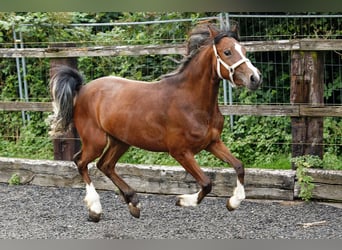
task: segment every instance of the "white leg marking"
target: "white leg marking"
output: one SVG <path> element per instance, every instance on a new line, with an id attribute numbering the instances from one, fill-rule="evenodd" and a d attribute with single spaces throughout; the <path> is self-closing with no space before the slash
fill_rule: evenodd
<path id="1" fill-rule="evenodd" d="M 89 186 L 87 183 L 86 188 L 86 196 L 84 200 L 89 210 L 96 213 L 97 214 L 101 214 L 102 212 L 102 207 L 100 202 L 100 198 L 94 187 L 92 183 L 91 182 Z"/>
<path id="2" fill-rule="evenodd" d="M 200 192 L 200 191 L 194 194 L 186 194 L 178 196 L 179 200 L 179 205 L 182 206 L 186 207 L 193 206 L 197 206 L 198 204 L 198 196 Z"/>
<path id="3" fill-rule="evenodd" d="M 237 186 L 234 191 L 233 194 L 233 196 L 229 199 L 229 203 L 232 208 L 235 209 L 239 206 L 242 201 L 243 200 L 245 199 L 245 195 L 244 186 L 239 182 L 241 181 L 237 180 Z"/>

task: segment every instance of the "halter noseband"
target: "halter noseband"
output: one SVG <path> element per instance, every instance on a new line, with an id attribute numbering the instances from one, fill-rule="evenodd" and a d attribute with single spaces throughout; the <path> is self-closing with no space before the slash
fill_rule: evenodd
<path id="1" fill-rule="evenodd" d="M 222 79 L 224 79 L 221 74 L 220 68 L 220 64 L 221 64 L 228 70 L 229 74 L 229 81 L 232 86 L 232 87 L 236 87 L 236 85 L 233 79 L 233 76 L 236 68 L 242 64 L 246 62 L 250 62 L 250 60 L 245 57 L 243 57 L 238 61 L 232 65 L 230 66 L 225 63 L 221 58 L 217 52 L 216 46 L 214 42 L 213 44 L 213 48 L 217 61 L 217 72 L 218 76 Z"/>

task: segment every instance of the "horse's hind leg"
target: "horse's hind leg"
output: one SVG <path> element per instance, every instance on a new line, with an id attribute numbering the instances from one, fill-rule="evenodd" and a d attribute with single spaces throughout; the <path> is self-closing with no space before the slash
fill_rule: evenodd
<path id="1" fill-rule="evenodd" d="M 140 214 L 139 201 L 136 192 L 117 174 L 115 170 L 115 166 L 120 157 L 128 150 L 130 146 L 122 142 L 111 137 L 108 136 L 109 144 L 106 150 L 98 162 L 97 166 L 105 175 L 111 179 L 114 184 L 118 187 L 123 198 L 128 205 L 129 210 L 132 216 L 139 218 Z"/>
<path id="2" fill-rule="evenodd" d="M 233 156 L 230 151 L 224 144 L 221 140 L 211 144 L 206 150 L 210 152 L 223 161 L 230 164 L 235 170 L 237 174 L 237 185 L 235 189 L 234 190 L 233 195 L 227 202 L 227 209 L 231 211 L 232 210 L 236 209 L 245 198 L 244 183 L 244 174 L 245 176 L 244 167 L 242 163 L 242 162 Z"/>
<path id="3" fill-rule="evenodd" d="M 86 195 L 84 199 L 85 202 L 89 211 L 89 220 L 96 222 L 99 222 L 102 212 L 102 207 L 100 202 L 100 198 L 89 176 L 88 169 L 88 164 L 100 156 L 105 145 L 105 142 L 100 145 L 90 145 L 83 143 L 81 151 L 74 155 L 74 162 L 76 163 L 79 172 L 83 179 L 86 184 Z"/>

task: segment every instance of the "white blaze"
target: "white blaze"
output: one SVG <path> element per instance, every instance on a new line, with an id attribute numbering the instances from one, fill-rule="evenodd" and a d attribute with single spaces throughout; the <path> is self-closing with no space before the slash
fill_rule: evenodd
<path id="1" fill-rule="evenodd" d="M 248 67 L 249 68 L 253 71 L 253 74 L 256 78 L 257 76 L 259 81 L 260 79 L 258 78 L 260 78 L 258 69 L 248 60 L 247 59 L 246 64 Z M 235 44 L 235 49 L 240 55 L 242 59 L 246 59 L 246 58 L 243 53 L 242 50 L 242 48 L 240 44 L 236 43 Z"/>

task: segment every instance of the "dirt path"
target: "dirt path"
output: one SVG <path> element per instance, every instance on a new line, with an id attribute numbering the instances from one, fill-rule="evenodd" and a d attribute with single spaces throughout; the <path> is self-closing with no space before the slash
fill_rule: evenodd
<path id="1" fill-rule="evenodd" d="M 91 239 L 197 239 L 217 239 L 221 238 L 230 239 L 278 239 L 283 238 L 292 239 L 335 238 L 342 239 L 342 208 L 315 203 L 291 202 L 258 202 L 250 200 L 243 202 L 240 208 L 233 212 L 227 211 L 225 207 L 226 198 L 206 198 L 197 208 L 183 208 L 175 206 L 175 196 L 149 195 L 139 194 L 142 205 L 141 219 L 131 217 L 125 205 L 114 192 L 106 191 L 99 191 L 104 212 L 102 220 L 98 223 L 87 222 L 87 212 L 83 202 L 85 190 L 81 189 L 31 186 L 10 186 L 0 183 L 0 239 L 78 239 L 82 238 Z"/>

